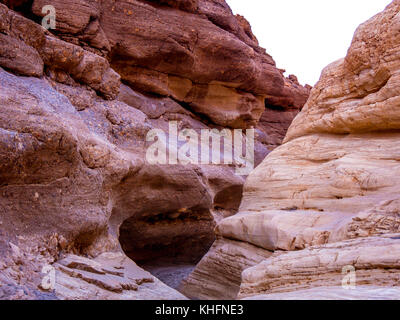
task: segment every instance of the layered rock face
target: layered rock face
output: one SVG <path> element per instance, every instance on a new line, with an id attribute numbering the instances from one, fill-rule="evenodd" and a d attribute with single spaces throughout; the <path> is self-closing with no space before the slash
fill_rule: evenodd
<path id="1" fill-rule="evenodd" d="M 276 68 L 273 59 L 260 47 L 247 21 L 242 17 L 235 17 L 224 1 L 207 0 L 193 1 L 126 1 L 103 2 L 88 0 L 68 2 L 58 0 L 52 2 L 57 11 L 57 33 L 62 39 L 86 46 L 91 50 L 108 57 L 111 65 L 132 88 L 145 92 L 170 97 L 186 105 L 193 111 L 204 116 L 217 125 L 241 128 L 256 125 L 264 109 L 264 102 L 267 97 L 268 104 L 288 108 L 302 108 L 308 96 L 309 88 L 303 88 L 291 77 L 286 79 L 282 75 L 282 71 Z M 32 8 L 33 13 L 38 16 L 43 16 L 42 9 L 47 3 L 42 0 L 34 0 Z"/>
<path id="2" fill-rule="evenodd" d="M 399 31 L 400 25 L 400 1 L 395 0 L 381 13 L 372 18 L 358 28 L 346 58 L 333 63 L 323 70 L 321 77 L 304 108 L 291 125 L 283 145 L 274 150 L 247 179 L 239 214 L 224 220 L 217 226 L 218 242 L 185 283 L 183 291 L 192 296 L 196 295 L 195 287 L 204 282 L 213 288 L 202 292 L 200 297 L 221 298 L 249 297 L 254 299 L 315 298 L 362 298 L 377 297 L 398 299 L 398 288 L 400 284 L 400 200 L 399 196 L 400 150 L 397 142 L 400 137 L 400 93 L 399 89 L 400 69 Z M 228 258 L 220 252 L 228 245 L 231 253 L 244 245 L 249 249 L 242 256 L 260 255 L 260 248 L 272 255 L 268 258 L 257 261 L 250 257 L 245 264 Z M 354 268 L 356 289 L 350 292 L 341 288 L 346 268 Z M 218 275 L 210 280 L 202 274 L 212 262 L 220 267 L 214 272 Z M 244 270 L 248 264 L 254 265 L 240 276 L 238 270 Z M 385 289 L 394 286 L 396 290 Z M 234 274 L 226 271 L 234 269 Z"/>
<path id="3" fill-rule="evenodd" d="M 56 10 L 56 29 L 47 31 L 38 24 L 46 13 L 41 11 L 46 1 L 11 1 L 0 5 L 0 299 L 149 299 L 184 299 L 183 295 L 169 288 L 131 261 L 125 253 L 139 263 L 161 259 L 195 263 L 208 251 L 215 238 L 213 230 L 218 221 L 237 212 L 241 200 L 244 177 L 236 175 L 234 166 L 191 165 L 151 165 L 146 161 L 147 133 L 154 128 L 168 132 L 170 121 L 176 121 L 181 129 L 195 129 L 249 128 L 257 125 L 262 114 L 266 122 L 281 122 L 280 114 L 300 110 L 310 90 L 299 85 L 293 77 L 286 79 L 268 54 L 259 47 L 248 23 L 242 16 L 234 17 L 224 1 L 97 1 L 85 0 L 52 2 Z M 255 148 L 257 163 L 280 142 L 260 127 Z M 47 264 L 54 268 L 55 276 L 54 290 L 46 290 L 42 282 L 46 274 Z M 282 125 L 275 128 L 282 137 L 288 119 L 285 115 Z M 253 256 L 256 262 L 265 256 L 263 252 Z M 266 111 L 265 104 L 278 109 Z"/>

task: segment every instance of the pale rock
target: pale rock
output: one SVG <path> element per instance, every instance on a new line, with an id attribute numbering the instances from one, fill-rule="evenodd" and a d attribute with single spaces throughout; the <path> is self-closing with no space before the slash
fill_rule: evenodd
<path id="1" fill-rule="evenodd" d="M 298 290 L 290 292 L 274 293 L 263 295 L 258 295 L 243 299 L 244 300 L 299 300 L 303 301 L 318 300 L 361 300 L 400 300 L 400 288 L 396 287 L 363 286 L 358 286 L 353 289 L 346 289 L 340 286 L 335 287 L 331 286 L 329 287 L 317 287 L 309 289 Z"/>
<path id="2" fill-rule="evenodd" d="M 283 145 L 271 152 L 259 167 L 252 172 L 245 183 L 243 199 L 237 215 L 221 221 L 216 230 L 220 237 L 254 245 L 263 248 L 266 252 L 275 251 L 275 255 L 244 271 L 240 296 L 256 296 L 278 292 L 288 292 L 327 286 L 336 287 L 341 285 L 343 267 L 350 264 L 357 268 L 357 285 L 399 287 L 399 253 L 398 234 L 400 221 L 399 210 L 400 199 L 398 191 L 400 171 L 400 150 L 398 142 L 400 137 L 399 86 L 400 65 L 399 60 L 399 20 L 400 1 L 395 0 L 381 13 L 372 18 L 358 28 L 346 58 L 339 60 L 325 68 L 307 103 L 291 125 Z M 207 285 L 218 280 L 197 276 L 197 282 L 204 281 Z M 201 274 L 201 262 L 193 274 Z M 224 264 L 224 257 L 217 258 L 216 263 Z M 247 254 L 255 252 L 251 248 Z"/>
<path id="3" fill-rule="evenodd" d="M 187 279 L 185 279 L 181 285 L 180 290 L 185 295 L 190 298 L 203 299 L 219 299 L 230 300 L 236 298 L 241 284 L 241 273 L 246 269 L 259 263 L 270 256 L 272 253 L 246 243 L 224 239 L 218 239 L 210 250 L 197 266 Z"/>
<path id="4" fill-rule="evenodd" d="M 243 298 L 251 296 L 258 296 L 264 294 L 287 292 L 327 286 L 335 287 L 345 285 L 352 285 L 344 277 L 349 274 L 344 271 L 346 267 L 353 267 L 355 271 L 355 286 L 367 285 L 383 287 L 398 287 L 400 283 L 399 269 L 400 265 L 399 255 L 400 251 L 400 241 L 399 234 L 378 237 L 372 237 L 361 239 L 357 239 L 321 246 L 312 247 L 304 250 L 284 253 L 277 253 L 268 259 L 255 266 L 244 271 L 242 275 L 242 282 L 239 297 Z"/>

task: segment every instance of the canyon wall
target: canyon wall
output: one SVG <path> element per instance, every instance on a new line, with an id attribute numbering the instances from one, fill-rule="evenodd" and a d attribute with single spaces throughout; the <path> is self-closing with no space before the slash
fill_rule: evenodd
<path id="1" fill-rule="evenodd" d="M 395 0 L 386 9 L 363 24 L 357 29 L 346 57 L 333 63 L 324 69 L 319 81 L 312 91 L 309 100 L 290 126 L 283 145 L 271 152 L 259 167 L 255 169 L 246 181 L 243 198 L 238 214 L 221 221 L 216 229 L 218 241 L 183 285 L 183 292 L 192 297 L 209 298 L 294 299 L 343 298 L 362 298 L 379 297 L 398 299 L 400 280 L 400 200 L 399 196 L 400 152 L 399 144 L 400 130 L 400 1 Z M 342 281 L 350 270 L 355 271 L 357 288 L 349 291 L 342 289 Z M 210 267 L 214 267 L 214 277 L 205 276 Z"/>
<path id="2" fill-rule="evenodd" d="M 146 135 L 152 128 L 168 132 L 170 120 L 179 122 L 179 129 L 243 129 L 256 127 L 256 165 L 281 142 L 289 124 L 308 98 L 310 87 L 301 87 L 294 76 L 286 78 L 270 56 L 259 46 L 248 22 L 242 16 L 234 16 L 224 0 L 138 1 L 97 1 L 91 0 L 51 1 L 56 10 L 56 30 L 46 30 L 40 24 L 47 12 L 42 10 L 47 1 L 2 0 L 0 7 L 0 299 L 184 299 L 183 295 L 168 287 L 129 259 L 126 255 L 139 263 L 161 259 L 195 263 L 206 253 L 215 240 L 214 229 L 217 222 L 236 213 L 240 203 L 245 177 L 236 175 L 234 166 L 200 165 L 151 165 L 144 160 L 148 146 Z M 53 269 L 56 274 L 54 287 L 49 289 L 43 281 Z M 265 257 L 265 253 L 254 254 L 254 263 Z"/>

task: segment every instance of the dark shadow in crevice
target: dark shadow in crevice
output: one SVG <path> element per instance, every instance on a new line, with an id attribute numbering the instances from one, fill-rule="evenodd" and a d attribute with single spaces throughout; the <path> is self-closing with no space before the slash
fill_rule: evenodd
<path id="1" fill-rule="evenodd" d="M 265 105 L 266 109 L 269 109 L 274 111 L 283 112 L 287 110 L 286 108 L 282 106 L 279 106 L 268 104 L 266 101 Z"/>
<path id="2" fill-rule="evenodd" d="M 119 238 L 121 246 L 125 253 L 129 257 L 144 269 L 148 271 L 165 283 L 171 287 L 176 289 L 184 278 L 188 276 L 197 264 L 208 251 L 215 239 L 214 231 L 215 223 L 213 218 L 209 210 L 185 209 L 179 212 L 167 212 L 139 218 L 135 217 L 129 218 L 121 225 Z"/>

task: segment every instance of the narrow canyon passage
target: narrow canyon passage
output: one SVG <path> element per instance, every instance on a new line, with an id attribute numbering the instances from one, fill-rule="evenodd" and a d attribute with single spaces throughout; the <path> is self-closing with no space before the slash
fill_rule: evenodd
<path id="1" fill-rule="evenodd" d="M 139 218 L 135 217 L 127 219 L 120 227 L 120 239 L 121 246 L 126 254 L 141 267 L 151 273 L 166 284 L 174 289 L 178 289 L 180 283 L 192 272 L 196 265 L 208 251 L 215 239 L 214 233 L 215 221 L 209 210 L 186 210 L 188 211 L 172 212 L 146 217 Z"/>
<path id="2" fill-rule="evenodd" d="M 20 294 L 4 293 L 5 298 L 37 299 L 42 267 L 55 261 L 62 281 L 53 297 L 71 300 L 96 299 L 180 299 L 184 296 L 145 273 L 117 250 L 120 245 L 128 257 L 175 289 L 209 250 L 215 239 L 214 228 L 222 219 L 238 213 L 245 177 L 236 173 L 243 165 L 243 160 L 231 164 L 225 148 L 219 148 L 221 165 L 214 164 L 214 155 L 218 156 L 217 147 L 210 155 L 210 161 L 178 163 L 168 155 L 168 166 L 164 160 L 156 164 L 146 157 L 162 134 L 168 135 L 168 150 L 181 149 L 170 130 L 178 122 L 177 139 L 183 143 L 185 132 L 223 132 L 227 130 L 243 130 L 243 153 L 253 145 L 255 168 L 270 151 L 281 144 L 289 124 L 307 100 L 311 87 L 300 85 L 294 76 L 286 77 L 270 55 L 261 47 L 244 17 L 234 15 L 225 0 L 184 1 L 78 1 L 0 0 L 0 146 L 2 191 L 0 198 L 0 300 L 4 285 L 12 284 Z M 248 144 L 245 129 L 255 128 L 254 144 Z M 202 279 L 193 286 L 195 293 L 205 285 Z M 223 274 L 230 274 L 227 266 L 217 261 Z M 28 260 L 32 251 L 38 259 Z M 209 272 L 213 278 L 216 274 L 214 266 Z M 161 135 L 149 139 L 155 131 Z"/>

